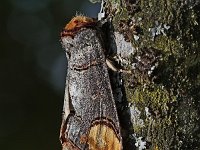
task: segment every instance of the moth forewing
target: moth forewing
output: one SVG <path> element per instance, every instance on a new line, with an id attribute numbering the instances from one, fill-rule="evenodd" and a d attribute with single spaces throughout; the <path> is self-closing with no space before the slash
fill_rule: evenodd
<path id="1" fill-rule="evenodd" d="M 121 137 L 119 121 L 110 83 L 104 52 L 104 48 L 102 44 L 101 33 L 99 30 L 84 27 L 84 25 L 81 29 L 79 24 L 79 30 L 72 36 L 72 32 L 70 28 L 70 35 L 65 30 L 65 36 L 61 37 L 63 47 L 65 48 L 68 56 L 71 55 L 68 58 L 68 69 L 66 81 L 66 86 L 64 107 L 64 111 L 63 122 L 61 128 L 61 139 L 63 150 L 67 149 L 70 150 L 80 149 L 81 150 L 122 150 L 122 139 Z"/>

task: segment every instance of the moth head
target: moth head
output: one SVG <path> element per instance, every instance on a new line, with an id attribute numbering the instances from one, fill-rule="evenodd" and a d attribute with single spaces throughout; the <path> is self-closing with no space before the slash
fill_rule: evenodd
<path id="1" fill-rule="evenodd" d="M 84 16 L 78 15 L 80 16 L 74 16 L 76 17 L 72 18 L 70 22 L 66 25 L 61 33 L 61 37 L 68 36 L 72 37 L 73 39 L 77 32 L 78 32 L 83 28 L 88 28 L 96 26 L 97 22 L 95 19 Z"/>
<path id="2" fill-rule="evenodd" d="M 92 28 L 96 26 L 97 22 L 95 19 L 80 15 L 78 15 L 71 19 L 71 20 L 64 28 L 61 33 L 61 42 L 63 47 L 66 51 L 68 58 L 70 57 L 71 53 L 75 48 L 76 44 L 77 45 L 75 36 L 82 30 L 88 28 Z"/>
<path id="3" fill-rule="evenodd" d="M 73 18 L 72 19 L 65 27 L 66 30 L 72 30 L 76 28 L 79 28 L 91 25 L 96 22 L 94 19 L 88 17 L 82 16 L 77 16 Z"/>

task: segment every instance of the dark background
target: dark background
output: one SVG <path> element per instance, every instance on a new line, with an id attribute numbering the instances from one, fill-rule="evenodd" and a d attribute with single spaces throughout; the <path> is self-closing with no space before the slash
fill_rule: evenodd
<path id="1" fill-rule="evenodd" d="M 61 149 L 59 138 L 59 133 L 61 121 L 61 116 L 63 101 L 66 70 L 66 60 L 64 51 L 61 46 L 59 39 L 60 32 L 65 25 L 77 12 L 92 17 L 96 17 L 99 10 L 99 4 L 93 4 L 86 0 L 3 0 L 0 5 L 0 150 L 57 150 Z"/>

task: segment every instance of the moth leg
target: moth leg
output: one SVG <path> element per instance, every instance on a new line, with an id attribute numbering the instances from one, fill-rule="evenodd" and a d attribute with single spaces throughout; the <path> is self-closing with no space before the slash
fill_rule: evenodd
<path id="1" fill-rule="evenodd" d="M 131 74 L 131 70 L 128 70 L 120 69 L 113 65 L 112 61 L 110 59 L 106 58 L 106 63 L 108 67 L 109 68 L 113 71 L 116 72 L 120 72 L 124 73 Z"/>

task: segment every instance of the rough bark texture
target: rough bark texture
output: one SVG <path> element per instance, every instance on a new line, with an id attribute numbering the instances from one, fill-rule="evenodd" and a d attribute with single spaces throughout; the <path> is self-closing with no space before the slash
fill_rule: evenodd
<path id="1" fill-rule="evenodd" d="M 143 148 L 156 150 L 179 149 L 195 150 L 200 148 L 200 123 L 199 119 L 200 113 L 200 104 L 199 100 L 200 94 L 200 54 L 199 50 L 200 42 L 200 2 L 193 0 L 161 0 L 108 0 L 105 5 L 106 15 L 112 19 L 111 25 L 104 27 L 108 30 L 109 46 L 117 55 L 119 61 L 123 67 L 131 70 L 133 74 L 116 74 L 117 78 L 123 76 L 124 82 L 117 84 L 124 95 L 119 92 L 115 92 L 115 97 L 120 95 L 123 99 L 127 100 L 125 105 L 119 102 L 118 107 L 119 114 L 124 137 L 123 142 L 124 149 L 130 150 Z"/>

